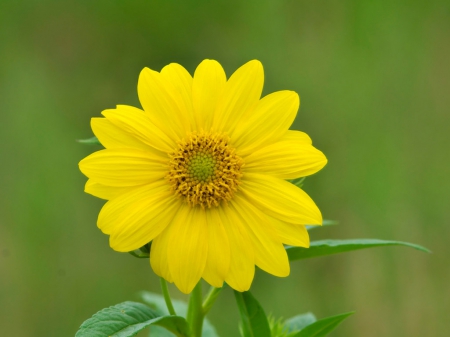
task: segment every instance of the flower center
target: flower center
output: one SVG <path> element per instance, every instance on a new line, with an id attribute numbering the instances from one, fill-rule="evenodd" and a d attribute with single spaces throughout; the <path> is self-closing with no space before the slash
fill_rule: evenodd
<path id="1" fill-rule="evenodd" d="M 178 147 L 174 152 L 170 154 L 169 172 L 166 178 L 171 185 L 175 194 L 181 197 L 184 197 L 188 204 L 192 206 L 199 205 L 203 208 L 208 207 L 219 206 L 221 202 L 226 202 L 231 199 L 236 191 L 242 175 L 241 169 L 243 162 L 241 158 L 235 154 L 235 149 L 230 146 L 228 137 L 222 133 L 203 132 L 193 132 L 179 142 Z"/>
<path id="2" fill-rule="evenodd" d="M 187 171 L 192 178 L 197 181 L 201 182 L 205 182 L 209 181 L 214 174 L 216 167 L 217 162 L 211 154 L 205 151 L 199 151 L 191 157 L 190 161 L 187 168 Z"/>

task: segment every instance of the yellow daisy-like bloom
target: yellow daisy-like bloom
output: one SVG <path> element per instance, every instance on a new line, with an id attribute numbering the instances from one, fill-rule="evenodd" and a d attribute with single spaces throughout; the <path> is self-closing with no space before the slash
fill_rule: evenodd
<path id="1" fill-rule="evenodd" d="M 263 68 L 259 61 L 253 60 L 240 67 L 228 80 L 220 63 L 205 59 L 196 69 L 193 78 L 180 64 L 170 64 L 158 72 L 145 68 L 139 76 L 138 93 L 143 109 L 123 105 L 101 112 L 105 118 L 92 118 L 91 124 L 93 131 L 105 149 L 92 154 L 79 162 L 80 170 L 89 178 L 84 191 L 107 201 L 99 214 L 98 227 L 106 234 L 110 235 L 110 245 L 115 251 L 126 252 L 138 249 L 151 241 L 150 263 L 155 273 L 170 282 L 174 282 L 182 292 L 189 293 L 201 278 L 216 287 L 221 287 L 224 281 L 238 291 L 248 291 L 254 277 L 255 265 L 274 276 L 285 277 L 290 273 L 289 261 L 283 244 L 309 247 L 309 238 L 304 224 L 322 224 L 322 216 L 316 205 L 306 193 L 286 180 L 310 175 L 320 170 L 327 162 L 324 154 L 312 146 L 311 139 L 304 132 L 288 130 L 294 120 L 299 107 L 299 96 L 293 91 L 279 91 L 261 98 L 264 79 Z"/>

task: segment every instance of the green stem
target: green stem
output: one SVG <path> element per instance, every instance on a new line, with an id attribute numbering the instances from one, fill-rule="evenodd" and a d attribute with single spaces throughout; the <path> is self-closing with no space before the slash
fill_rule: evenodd
<path id="1" fill-rule="evenodd" d="M 171 316 L 172 315 L 176 315 L 176 313 L 173 306 L 168 289 L 167 282 L 161 276 L 160 281 L 162 291 L 165 301 L 167 308 Z"/>
<path id="2" fill-rule="evenodd" d="M 215 302 L 218 296 L 222 290 L 224 288 L 220 288 L 212 287 L 211 288 L 204 302 L 203 303 L 203 315 L 206 316 L 206 315 L 209 311 Z"/>
<path id="3" fill-rule="evenodd" d="M 201 282 L 200 280 L 193 290 L 190 297 L 187 316 L 187 320 L 191 328 L 192 337 L 201 337 L 203 321 L 204 317 L 202 303 L 202 291 Z"/>

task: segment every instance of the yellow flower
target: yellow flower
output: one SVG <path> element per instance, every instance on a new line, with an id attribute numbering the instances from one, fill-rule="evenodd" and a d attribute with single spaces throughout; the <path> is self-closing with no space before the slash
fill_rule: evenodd
<path id="1" fill-rule="evenodd" d="M 310 175 L 320 170 L 327 162 L 324 154 L 312 146 L 311 139 L 304 132 L 288 130 L 299 108 L 299 96 L 293 91 L 279 91 L 260 98 L 264 81 L 263 68 L 259 61 L 253 60 L 240 67 L 228 80 L 220 63 L 205 59 L 197 68 L 193 77 L 180 64 L 170 64 L 158 72 L 145 68 L 139 76 L 138 93 L 143 110 L 128 106 L 121 106 L 101 112 L 105 118 L 92 118 L 91 125 L 94 133 L 106 149 L 94 153 L 79 162 L 80 170 L 89 178 L 84 191 L 107 201 L 99 214 L 98 227 L 106 234 L 110 235 L 110 245 L 115 251 L 126 252 L 137 249 L 151 241 L 150 263 L 156 274 L 175 284 L 183 293 L 189 293 L 201 278 L 216 287 L 221 287 L 224 281 L 238 291 L 248 291 L 254 277 L 255 265 L 274 276 L 285 277 L 291 272 L 284 244 L 309 247 L 309 238 L 304 224 L 322 224 L 322 216 L 316 205 L 306 193 L 286 180 Z"/>

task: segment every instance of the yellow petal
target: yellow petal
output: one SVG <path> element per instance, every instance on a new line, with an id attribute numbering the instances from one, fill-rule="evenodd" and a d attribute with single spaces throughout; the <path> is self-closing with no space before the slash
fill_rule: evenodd
<path id="1" fill-rule="evenodd" d="M 102 113 L 108 120 L 119 128 L 131 134 L 142 142 L 156 149 L 167 153 L 172 151 L 176 146 L 176 142 L 171 139 L 159 128 L 153 123 L 145 112 L 137 108 L 123 105 L 118 105 L 116 109 L 112 109 L 104 110 Z"/>
<path id="2" fill-rule="evenodd" d="M 264 80 L 264 76 L 262 64 L 258 60 L 253 60 L 248 62 L 235 71 L 225 85 L 214 116 L 213 123 L 213 129 L 217 131 L 222 131 L 229 132 L 235 128 L 239 124 L 241 120 L 249 115 L 252 110 L 257 104 L 261 96 Z"/>
<path id="3" fill-rule="evenodd" d="M 304 225 L 296 225 L 288 223 L 275 219 L 272 223 L 277 232 L 280 239 L 284 244 L 309 248 L 310 244 L 309 235 L 307 230 Z"/>
<path id="4" fill-rule="evenodd" d="M 195 129 L 196 123 L 192 99 L 192 90 L 193 78 L 185 68 L 180 65 L 176 63 L 171 63 L 163 68 L 160 73 L 163 78 L 166 79 L 166 83 L 171 85 L 172 89 L 168 91 L 174 95 L 173 98 L 177 103 L 181 112 L 187 116 L 189 120 L 189 124 Z"/>
<path id="5" fill-rule="evenodd" d="M 250 203 L 242 195 L 236 194 L 230 204 L 236 211 L 241 219 L 243 226 L 245 226 L 249 235 L 250 241 L 254 249 L 256 265 L 265 271 L 279 277 L 285 277 L 289 275 L 290 269 L 289 262 L 286 251 L 276 231 L 271 224 L 271 219 L 265 214 Z"/>
<path id="6" fill-rule="evenodd" d="M 322 216 L 318 208 L 310 197 L 301 189 L 288 182 L 278 178 L 267 175 L 252 173 L 245 173 L 240 188 L 249 201 L 263 211 L 277 219 L 290 223 L 297 224 L 322 224 Z"/>
<path id="7" fill-rule="evenodd" d="M 186 294 L 190 293 L 194 287 L 199 281 L 203 273 L 205 267 L 208 251 L 208 229 L 205 210 L 199 207 L 191 207 L 184 203 L 175 216 L 170 227 L 170 235 L 168 253 L 168 259 L 170 271 L 174 282 L 180 291 Z"/>
<path id="8" fill-rule="evenodd" d="M 288 131 L 287 135 L 283 137 L 275 143 L 271 144 L 256 151 L 245 157 L 245 170 L 249 172 L 267 174 L 275 176 L 282 179 L 292 179 L 307 176 L 315 173 L 321 169 L 326 165 L 327 160 L 323 153 L 314 147 L 309 142 L 309 138 L 303 132 L 297 131 Z"/>
<path id="9" fill-rule="evenodd" d="M 285 140 L 293 140 L 298 141 L 302 143 L 312 145 L 312 141 L 310 137 L 305 133 L 301 131 L 295 130 L 289 130 L 283 135 L 282 139 Z"/>
<path id="10" fill-rule="evenodd" d="M 238 216 L 234 209 L 229 206 L 223 205 L 218 210 L 223 224 L 226 231 L 230 246 L 230 268 L 225 281 L 229 285 L 234 289 L 241 292 L 249 290 L 254 277 L 255 269 L 255 257 L 253 247 L 250 243 L 250 239 L 246 229 L 242 223 L 242 219 Z"/>
<path id="11" fill-rule="evenodd" d="M 133 135 L 126 131 L 115 125 L 110 121 L 105 118 L 91 118 L 91 127 L 95 135 L 99 140 L 102 145 L 106 148 L 135 148 L 147 151 L 151 151 L 150 146 L 146 144 Z"/>
<path id="12" fill-rule="evenodd" d="M 196 69 L 194 75 L 192 87 L 192 96 L 194 109 L 195 113 L 197 130 L 202 129 L 208 131 L 210 130 L 215 112 L 217 108 L 218 101 L 221 95 L 226 82 L 226 76 L 224 70 L 218 62 L 214 60 L 203 60 Z"/>
<path id="13" fill-rule="evenodd" d="M 85 175 L 99 183 L 110 186 L 123 187 L 136 186 L 150 183 L 164 177 L 167 173 L 167 164 L 158 157 L 149 152 L 136 149 L 105 149 L 94 153 L 83 159 L 79 164 L 80 169 Z"/>
<path id="14" fill-rule="evenodd" d="M 146 185 L 132 188 L 127 192 L 112 199 L 107 202 L 100 211 L 97 224 L 104 234 L 111 234 L 115 229 L 118 224 L 120 224 L 120 217 L 130 206 L 135 204 L 142 200 L 150 197 L 149 195 L 156 193 L 157 195 L 161 195 L 161 192 L 170 188 L 164 180 L 162 180 Z"/>
<path id="15" fill-rule="evenodd" d="M 208 252 L 206 264 L 202 277 L 210 284 L 215 287 L 222 287 L 230 266 L 230 247 L 228 237 L 218 211 L 216 207 L 206 210 L 208 233 Z"/>
<path id="16" fill-rule="evenodd" d="M 142 195 L 126 208 L 116 220 L 117 224 L 112 231 L 110 238 L 110 247 L 117 251 L 124 252 L 132 251 L 139 248 L 148 243 L 161 233 L 169 224 L 180 206 L 180 201 L 174 197 L 170 187 L 165 183 L 151 188 L 144 189 Z"/>
<path id="17" fill-rule="evenodd" d="M 121 194 L 123 194 L 136 187 L 118 187 L 103 185 L 94 181 L 90 178 L 86 183 L 85 188 L 85 192 L 97 197 L 103 199 L 109 200 L 114 198 Z"/>
<path id="18" fill-rule="evenodd" d="M 173 87 L 167 83 L 167 79 L 159 73 L 148 68 L 144 68 L 140 74 L 138 84 L 138 95 L 142 106 L 152 122 L 174 141 L 176 142 L 185 136 L 190 127 L 186 114 L 181 111 L 174 97 L 176 93 L 172 92 Z"/>
<path id="19" fill-rule="evenodd" d="M 169 267 L 168 256 L 168 248 L 170 237 L 170 224 L 165 230 L 152 241 L 150 256 L 150 263 L 152 268 L 157 275 L 172 283 L 173 279 L 170 273 Z"/>
<path id="20" fill-rule="evenodd" d="M 231 130 L 230 136 L 234 144 L 241 154 L 247 154 L 265 145 L 270 144 L 280 139 L 288 130 L 295 118 L 299 107 L 299 98 L 298 94 L 292 91 L 279 91 L 268 95 L 261 99 L 249 117 L 241 123 L 237 125 L 235 129 Z"/>

